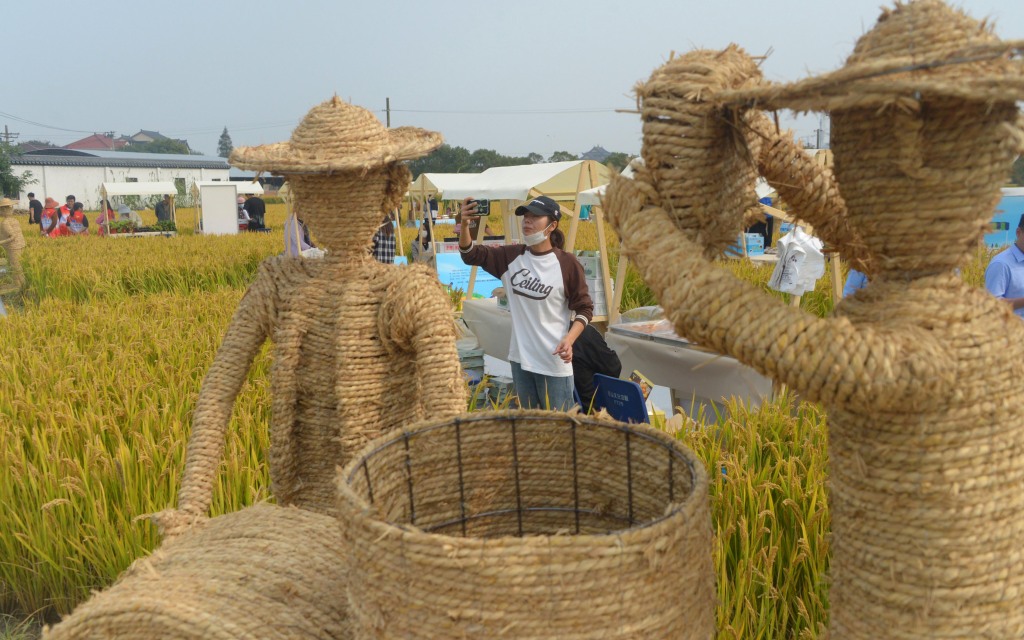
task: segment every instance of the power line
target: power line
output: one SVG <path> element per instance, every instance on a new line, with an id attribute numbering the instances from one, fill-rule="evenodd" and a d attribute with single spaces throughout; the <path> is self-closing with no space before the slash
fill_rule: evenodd
<path id="1" fill-rule="evenodd" d="M 94 131 L 77 130 L 40 123 L 7 113 L 0 111 L 0 115 L 14 120 L 20 122 L 49 129 L 72 132 L 79 133 L 94 133 Z"/>
<path id="2" fill-rule="evenodd" d="M 549 115 L 566 114 L 597 113 L 614 113 L 617 109 L 589 109 L 578 108 L 574 109 L 507 109 L 485 110 L 438 110 L 416 109 L 391 109 L 391 112 L 418 113 L 447 114 L 458 114 L 462 115 L 469 114 L 496 115 L 539 114 Z"/>
<path id="3" fill-rule="evenodd" d="M 392 109 L 391 113 L 470 115 L 569 115 L 595 113 L 614 113 L 617 109 L 607 108 L 524 109 Z M 22 123 L 54 131 L 60 131 L 78 134 L 90 134 L 100 131 L 110 131 L 107 127 L 90 130 L 81 130 L 43 123 L 0 111 L 0 116 Z M 266 122 L 232 126 L 227 124 L 228 131 L 241 132 L 275 129 L 294 126 L 296 120 Z M 214 127 L 205 127 L 173 130 L 164 133 L 175 136 L 210 134 L 221 132 L 224 125 Z M 376 112 L 386 114 L 389 109 L 377 109 Z"/>

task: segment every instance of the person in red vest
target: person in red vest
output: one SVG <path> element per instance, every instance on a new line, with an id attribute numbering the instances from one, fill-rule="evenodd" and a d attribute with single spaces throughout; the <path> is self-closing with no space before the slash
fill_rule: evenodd
<path id="1" fill-rule="evenodd" d="M 55 237 L 53 234 L 57 229 L 59 220 L 59 214 L 58 210 L 59 205 L 57 201 L 51 197 L 47 197 L 45 201 L 45 206 L 40 215 L 39 223 L 41 235 Z"/>
<path id="2" fill-rule="evenodd" d="M 74 195 L 68 195 L 66 199 L 66 204 L 60 207 L 58 211 L 58 223 L 56 228 L 50 234 L 51 237 L 60 237 L 72 234 L 68 227 L 69 222 L 75 207 L 76 199 Z"/>
<path id="3" fill-rule="evenodd" d="M 84 204 L 75 202 L 73 210 L 67 222 L 67 227 L 71 235 L 88 235 L 89 222 L 84 212 Z"/>

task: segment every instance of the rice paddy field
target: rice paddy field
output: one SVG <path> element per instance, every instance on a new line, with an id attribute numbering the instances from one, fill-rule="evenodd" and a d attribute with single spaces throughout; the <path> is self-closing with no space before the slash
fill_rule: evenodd
<path id="1" fill-rule="evenodd" d="M 282 205 L 269 205 L 267 220 L 275 233 L 217 237 L 193 236 L 194 211 L 178 210 L 179 236 L 172 238 L 41 238 L 21 218 L 28 244 L 25 256 L 26 290 L 4 300 L 11 315 L 0 321 L 0 585 L 0 637 L 19 637 L 39 619 L 53 620 L 110 583 L 135 559 L 152 550 L 159 540 L 146 515 L 174 505 L 197 393 L 235 307 L 263 258 L 281 252 Z M 733 402 L 721 413 L 695 422 L 671 420 L 666 426 L 705 460 L 711 480 L 720 638 L 815 638 L 823 635 L 828 616 L 829 525 L 826 440 L 827 416 L 816 406 L 783 397 L 754 411 Z M 269 349 L 263 349 L 236 404 L 213 506 L 214 515 L 270 499 L 266 460 L 270 406 Z M 832 312 L 828 275 L 800 302 L 807 311 L 823 316 Z M 624 308 L 657 303 L 637 275 L 631 271 L 624 292 Z M 772 268 L 730 260 L 721 266 L 764 288 Z M 981 251 L 962 276 L 978 286 L 990 254 Z M 577 249 L 597 249 L 594 223 L 581 223 Z M 406 253 L 415 229 L 403 228 Z M 496 216 L 489 223 L 500 234 L 501 222 Z M 16 621 L 5 633 L 4 618 Z"/>

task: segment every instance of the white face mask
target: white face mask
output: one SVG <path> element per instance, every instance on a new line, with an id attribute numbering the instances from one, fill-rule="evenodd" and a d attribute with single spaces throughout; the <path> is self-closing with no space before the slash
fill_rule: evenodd
<path id="1" fill-rule="evenodd" d="M 543 242 L 546 238 L 545 231 L 552 225 L 550 224 L 535 233 L 525 235 L 523 239 L 525 244 L 530 247 L 535 246 Z"/>

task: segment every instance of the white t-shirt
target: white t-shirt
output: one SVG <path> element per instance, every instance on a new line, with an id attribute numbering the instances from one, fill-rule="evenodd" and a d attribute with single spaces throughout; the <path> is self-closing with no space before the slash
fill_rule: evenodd
<path id="1" fill-rule="evenodd" d="M 566 334 L 574 314 L 584 322 L 590 322 L 593 312 L 593 305 L 588 292 L 582 267 L 573 255 L 558 249 L 539 254 L 532 253 L 523 245 L 492 247 L 477 245 L 462 257 L 465 263 L 481 266 L 490 274 L 501 279 L 507 295 L 512 318 L 512 334 L 508 359 L 519 364 L 526 371 L 556 377 L 572 377 L 572 366 L 553 353 L 558 344 Z"/>

